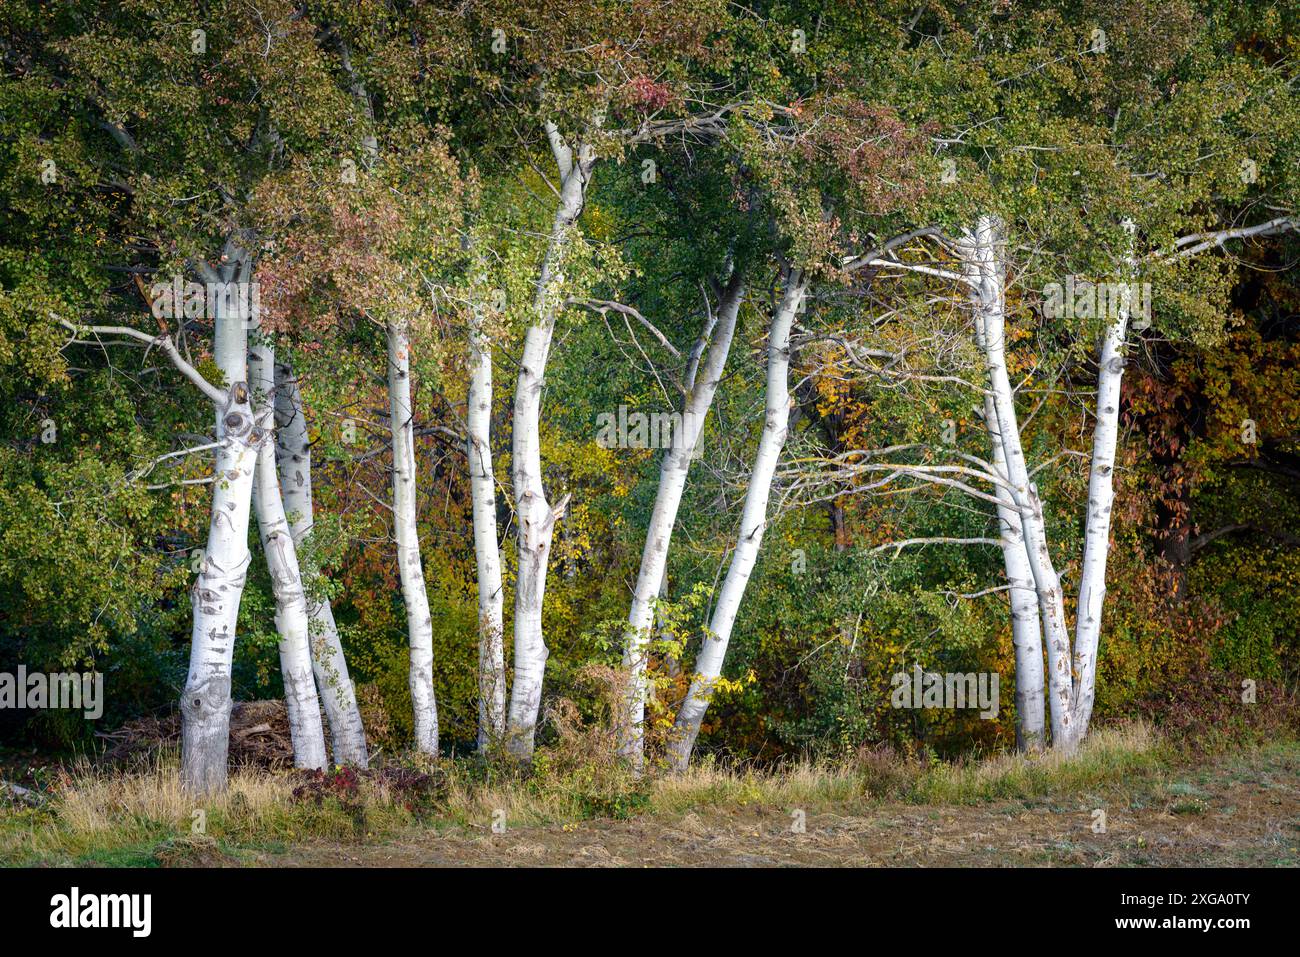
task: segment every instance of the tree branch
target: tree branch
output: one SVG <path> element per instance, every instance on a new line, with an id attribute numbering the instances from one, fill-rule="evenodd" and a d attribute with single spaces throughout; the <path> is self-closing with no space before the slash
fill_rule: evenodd
<path id="1" fill-rule="evenodd" d="M 122 336 L 157 346 L 168 355 L 174 366 L 214 403 L 219 407 L 224 407 L 229 399 L 226 391 L 211 384 L 191 365 L 180 354 L 169 336 L 165 334 L 156 337 L 132 328 L 123 326 L 78 326 L 51 313 L 51 317 L 78 336 L 84 334 Z M 93 342 L 86 340 L 75 339 L 71 341 L 83 344 L 103 344 L 97 340 Z"/>

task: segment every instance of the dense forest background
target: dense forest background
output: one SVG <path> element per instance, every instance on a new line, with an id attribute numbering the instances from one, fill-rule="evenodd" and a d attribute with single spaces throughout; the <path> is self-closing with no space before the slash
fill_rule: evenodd
<path id="1" fill-rule="evenodd" d="M 673 383 L 730 270 L 744 270 L 748 291 L 673 534 L 651 665 L 650 741 L 670 728 L 726 568 L 763 423 L 767 329 L 789 261 L 820 263 L 790 345 L 791 428 L 775 478 L 765 535 L 699 747 L 750 759 L 879 748 L 944 755 L 1014 746 L 1013 655 L 1001 552 L 985 543 L 890 546 L 912 538 L 987 539 L 994 509 L 941 485 L 863 490 L 823 468 L 847 451 L 922 445 L 981 453 L 986 439 L 968 391 L 944 377 L 975 378 L 960 298 L 920 275 L 837 273 L 825 250 L 935 221 L 957 228 L 974 208 L 995 207 L 1011 225 L 1010 366 L 1071 615 L 1078 580 L 1097 374 L 1095 326 L 1044 316 L 1039 289 L 1052 276 L 1105 273 L 1090 256 L 1122 215 L 1154 237 L 1254 223 L 1294 208 L 1300 126 L 1295 87 L 1297 7 L 1280 3 L 715 3 L 188 3 L 178 0 L 45 4 L 3 0 L 0 16 L 0 669 L 104 672 L 108 709 L 97 724 L 68 712 L 0 712 L 2 739 L 61 749 L 94 747 L 94 733 L 174 707 L 187 672 L 195 563 L 209 524 L 211 454 L 165 455 L 212 441 L 212 406 L 157 350 L 142 343 L 78 344 L 58 319 L 159 331 L 146 290 L 219 255 L 232 229 L 256 233 L 265 334 L 299 379 L 312 449 L 314 524 L 299 556 L 311 595 L 330 598 L 372 749 L 407 748 L 413 734 L 407 623 L 393 542 L 391 435 L 383 324 L 393 309 L 409 317 L 418 528 L 433 631 L 433 675 L 444 751 L 473 749 L 479 722 L 479 603 L 465 426 L 472 327 L 492 339 L 491 429 L 505 595 L 517 582 L 511 454 L 515 379 L 555 203 L 545 115 L 572 132 L 602 88 L 603 129 L 546 372 L 539 433 L 546 494 L 568 504 L 556 527 L 542 621 L 548 647 L 542 714 L 605 722 L 623 656 L 623 629 L 659 478 L 660 449 L 602 440 L 602 417 L 673 412 Z M 1300 678 L 1300 298 L 1293 233 L 1212 249 L 1198 268 L 1154 277 L 1150 323 L 1131 334 L 1122 389 L 1106 611 L 1098 661 L 1096 721 L 1141 715 L 1182 730 L 1251 719 L 1238 705 L 1243 680 L 1255 681 L 1261 709 L 1288 701 Z M 254 534 L 232 671 L 236 701 L 283 697 L 272 582 Z M 942 672 L 999 672 L 999 714 L 891 708 L 891 676 L 916 664 Z M 218 383 L 211 319 L 199 315 L 165 327 L 203 376 Z M 861 357 L 870 347 L 908 356 L 892 377 Z M 507 664 L 515 613 L 506 597 Z"/>

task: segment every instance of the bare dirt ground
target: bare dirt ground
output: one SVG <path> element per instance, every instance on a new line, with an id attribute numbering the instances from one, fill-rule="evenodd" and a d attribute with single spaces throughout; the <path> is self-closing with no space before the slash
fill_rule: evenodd
<path id="1" fill-rule="evenodd" d="M 804 833 L 797 833 L 795 809 L 781 807 L 701 808 L 678 815 L 648 815 L 632 820 L 591 820 L 565 825 L 513 828 L 495 835 L 486 821 L 482 828 L 458 830 L 415 829 L 386 844 L 313 843 L 285 848 L 282 853 L 257 852 L 239 863 L 269 866 L 556 866 L 579 867 L 701 866 L 758 867 L 799 866 L 1300 866 L 1300 750 L 1289 748 L 1243 757 L 1223 757 L 1201 767 L 1175 768 L 1141 781 L 1078 794 L 959 807 L 884 803 L 807 811 Z"/>

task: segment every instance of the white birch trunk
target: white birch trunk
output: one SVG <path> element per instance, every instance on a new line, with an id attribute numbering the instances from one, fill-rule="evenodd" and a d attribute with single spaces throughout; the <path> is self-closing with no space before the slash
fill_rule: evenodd
<path id="1" fill-rule="evenodd" d="M 568 497 L 553 507 L 548 503 L 542 481 L 539 437 L 541 396 L 558 305 L 563 295 L 562 265 L 569 234 L 582 210 L 595 155 L 590 147 L 581 147 L 576 157 L 561 142 L 553 127 L 547 128 L 563 178 L 560 199 L 536 287 L 535 320 L 526 330 L 514 400 L 512 446 L 512 479 L 518 523 L 518 560 L 514 623 L 514 676 L 507 722 L 507 750 L 519 759 L 532 759 L 546 663 L 549 653 L 544 640 L 542 617 L 548 559 L 556 521 L 562 517 Z"/>
<path id="2" fill-rule="evenodd" d="M 1113 482 L 1118 435 L 1121 386 L 1125 363 L 1125 341 L 1131 306 L 1129 286 L 1119 299 L 1116 317 L 1106 330 L 1099 362 L 1096 414 L 1089 478 L 1088 509 L 1077 607 L 1074 651 L 1075 695 L 1073 705 L 1075 747 L 1086 734 L 1095 698 L 1096 660 L 1106 588 L 1106 568 L 1114 493 Z M 1135 280 L 1136 260 L 1133 225 L 1128 222 L 1129 244 L 1126 267 L 1129 283 Z"/>
<path id="3" fill-rule="evenodd" d="M 276 605 L 276 624 L 287 714 L 296 768 L 324 768 L 327 760 L 319 700 L 312 671 L 310 641 L 310 618 L 295 543 L 290 530 L 281 496 L 273 441 L 263 441 L 258 453 L 252 501 Z M 249 352 L 250 387 L 258 407 L 260 420 L 268 424 L 273 421 L 270 406 L 274 384 L 274 352 L 269 343 L 259 341 Z"/>
<path id="4" fill-rule="evenodd" d="M 254 473 L 261 444 L 269 441 L 268 434 L 255 420 L 249 387 L 244 380 L 234 381 L 228 389 L 218 389 L 181 357 L 167 332 L 155 338 L 126 326 L 77 326 L 60 318 L 61 324 L 75 333 L 83 329 L 106 335 L 120 335 L 149 343 L 166 354 L 179 371 L 211 401 L 216 411 L 217 451 L 212 481 L 213 495 L 208 534 L 196 582 L 192 589 L 192 632 L 189 668 L 179 704 L 182 719 L 181 782 L 187 792 L 198 795 L 220 792 L 226 787 L 231 703 L 231 670 L 239 609 L 249 561 L 247 541 Z"/>
<path id="5" fill-rule="evenodd" d="M 1008 582 L 1015 667 L 1015 691 L 1017 711 L 1017 747 L 1021 750 L 1041 750 L 1046 743 L 1043 652 L 1039 610 L 1036 588 L 1026 549 L 1022 519 L 1014 497 L 1006 487 L 999 485 L 994 489 L 998 502 L 996 510 L 1006 578 Z M 1004 442 L 999 428 L 996 403 L 991 393 L 985 393 L 982 416 L 991 444 L 991 464 L 1002 479 L 1010 481 Z M 988 347 L 986 319 L 979 297 L 972 296 L 974 326 L 977 344 L 986 355 Z M 980 266 L 972 254 L 963 261 L 963 272 L 971 281 L 980 282 L 982 278 Z"/>
<path id="6" fill-rule="evenodd" d="M 200 795 L 223 791 L 226 785 L 231 703 L 231 669 L 239 608 L 249 563 L 248 532 L 253 481 L 259 447 L 266 437 L 254 422 L 248 387 L 241 380 L 230 387 L 226 404 L 218 409 L 217 439 L 222 443 L 216 456 L 210 524 L 199 575 L 192 591 L 193 621 L 189 669 L 180 702 L 182 718 L 182 782 L 187 791 Z"/>
<path id="7" fill-rule="evenodd" d="M 235 382 L 248 382 L 248 342 L 249 320 L 237 306 L 219 301 L 214 306 L 214 338 L 213 359 L 223 378 L 222 386 L 228 388 Z"/>
<path id="8" fill-rule="evenodd" d="M 487 752 L 504 738 L 506 715 L 506 681 L 503 641 L 503 587 L 497 528 L 495 481 L 490 437 L 492 406 L 492 365 L 491 342 L 483 332 L 481 318 L 475 317 L 470 333 L 470 378 L 467 402 L 467 452 L 469 465 L 474 539 L 478 584 L 479 636 L 479 709 L 478 746 L 480 752 Z"/>
<path id="9" fill-rule="evenodd" d="M 1059 577 L 1051 560 L 1042 505 L 1036 485 L 1030 479 L 1023 452 L 1005 354 L 1005 265 L 1001 259 L 1001 226 L 993 217 L 980 217 L 973 236 L 968 237 L 968 249 L 979 275 L 979 288 L 972 293 L 977 314 L 977 336 L 981 330 L 998 434 L 1001 438 L 1006 471 L 1021 518 L 1026 555 L 1035 586 L 1047 650 L 1049 697 L 1053 745 L 1070 747 L 1072 721 L 1070 711 L 1072 688 L 1070 643 Z"/>
<path id="10" fill-rule="evenodd" d="M 226 784 L 231 691 L 230 678 L 239 609 L 250 559 L 247 538 L 256 461 L 263 433 L 256 425 L 247 380 L 247 326 L 242 316 L 231 311 L 232 302 L 224 297 L 225 286 L 218 286 L 218 297 L 208 305 L 214 318 L 213 355 L 229 399 L 215 408 L 215 435 L 223 443 L 215 455 L 213 504 L 209 532 L 199 576 L 192 593 L 194 615 L 190 665 L 182 701 L 182 779 L 186 788 L 198 794 L 224 791 Z M 236 248 L 233 238 L 226 243 L 220 270 L 205 270 L 204 280 L 230 284 L 239 278 L 243 260 L 229 256 Z"/>
<path id="11" fill-rule="evenodd" d="M 1017 712 L 1017 747 L 1021 750 L 1041 750 L 1046 744 L 1043 653 L 1037 596 L 1032 571 L 1029 564 L 1020 514 L 1009 491 L 999 485 L 997 489 L 999 534 L 1008 584 L 1015 666 L 1015 692 Z M 984 419 L 991 438 L 993 466 L 1003 478 L 1007 478 L 1006 460 L 997 426 L 997 416 L 992 396 L 985 398 Z"/>
<path id="12" fill-rule="evenodd" d="M 639 769 L 644 761 L 644 724 L 647 654 L 650 632 L 654 623 L 654 607 L 664 585 L 670 541 L 694 454 L 726 363 L 745 289 L 739 275 L 732 276 L 719 304 L 718 316 L 706 357 L 699 363 L 700 348 L 694 350 L 686 375 L 687 394 L 683 406 L 680 429 L 672 438 L 672 446 L 663 454 L 656 493 L 628 619 L 623 665 L 628 674 L 627 698 L 620 724 L 619 752 Z"/>
<path id="13" fill-rule="evenodd" d="M 365 766 L 368 762 L 368 752 L 362 719 L 329 599 L 314 601 L 308 596 L 311 624 L 312 668 L 330 729 L 335 763 Z M 275 368 L 275 399 L 277 462 L 283 506 L 288 518 L 290 533 L 299 552 L 313 525 L 311 450 L 299 384 L 289 365 L 277 361 Z"/>
<path id="14" fill-rule="evenodd" d="M 427 754 L 437 756 L 439 739 L 438 718 L 432 677 L 433 655 L 431 612 L 422 566 L 417 525 L 417 492 L 413 418 L 410 377 L 410 347 L 408 330 L 404 326 L 389 323 L 386 330 L 388 365 L 389 410 L 393 457 L 393 514 L 401 587 L 407 614 L 410 656 L 409 684 L 413 706 L 416 749 Z"/>
<path id="15" fill-rule="evenodd" d="M 274 446 L 267 440 L 259 448 L 252 498 L 277 606 L 276 621 L 283 682 L 296 766 L 316 768 L 325 766 L 326 759 L 317 695 L 310 674 L 310 652 L 305 601 L 294 548 L 285 523 L 274 465 Z M 257 426 L 270 435 L 274 422 L 269 407 L 273 385 L 272 362 L 249 362 L 249 335 L 259 321 L 251 292 L 253 256 L 228 241 L 220 274 L 223 284 L 211 305 L 214 316 L 214 358 L 225 383 L 247 381 Z M 304 672 L 309 678 L 304 687 Z"/>
<path id="16" fill-rule="evenodd" d="M 775 471 L 787 435 L 791 401 L 788 382 L 791 331 L 794 317 L 801 309 L 808 279 L 796 268 L 787 277 L 784 295 L 772 318 L 769 331 L 765 420 L 743 508 L 737 543 L 697 660 L 691 686 L 680 708 L 669 745 L 669 761 L 674 770 L 686 769 L 705 713 L 722 668 L 732 628 L 766 528 L 768 500 Z"/>

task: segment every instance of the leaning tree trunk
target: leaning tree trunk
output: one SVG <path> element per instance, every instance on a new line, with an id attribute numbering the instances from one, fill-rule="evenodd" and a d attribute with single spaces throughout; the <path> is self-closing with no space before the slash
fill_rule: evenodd
<path id="1" fill-rule="evenodd" d="M 713 337 L 702 365 L 697 364 L 700 350 L 694 349 L 685 384 L 686 394 L 679 430 L 672 436 L 672 444 L 662 457 L 655 501 L 651 514 L 627 624 L 623 666 L 627 674 L 627 696 L 619 724 L 619 752 L 639 769 L 644 762 L 644 717 L 646 694 L 646 671 L 649 636 L 654 623 L 654 608 L 664 584 L 669 546 L 690 466 L 727 359 L 744 290 L 740 275 L 733 274 L 719 302 L 718 317 L 713 327 Z"/>
<path id="2" fill-rule="evenodd" d="M 327 759 L 320 707 L 312 670 L 310 640 L 310 618 L 295 543 L 291 534 L 280 492 L 273 441 L 263 441 L 258 453 L 252 503 L 269 572 L 276 606 L 275 618 L 288 719 L 296 768 L 325 768 Z M 262 341 L 254 345 L 249 354 L 250 386 L 263 421 L 269 424 L 273 419 L 270 408 L 274 386 L 274 351 L 269 342 Z"/>
<path id="3" fill-rule="evenodd" d="M 767 523 L 767 506 L 774 474 L 787 435 L 791 401 L 788 383 L 791 330 L 795 314 L 800 310 L 806 290 L 806 275 L 794 268 L 787 277 L 784 295 L 772 318 L 769 331 L 765 420 L 744 504 L 737 543 L 696 663 L 694 679 L 677 715 L 669 752 L 670 765 L 677 771 L 686 769 L 712 693 L 719 677 L 736 614 L 756 560 Z"/>
<path id="4" fill-rule="evenodd" d="M 557 147 L 557 158 L 563 155 L 561 196 L 536 286 L 533 323 L 526 330 L 515 394 L 512 441 L 512 479 L 518 525 L 518 555 L 514 623 L 514 677 L 508 713 L 506 747 L 513 756 L 530 761 L 533 751 L 548 651 L 544 639 L 542 616 L 549 554 L 556 522 L 563 516 L 568 497 L 553 507 L 547 500 L 541 473 L 540 440 L 540 409 L 545 370 L 563 290 L 562 264 L 571 233 L 585 203 L 586 189 L 596 155 L 584 145 L 575 156 Z M 552 129 L 553 143 L 559 142 Z"/>
<path id="5" fill-rule="evenodd" d="M 433 650 L 431 613 L 422 566 L 417 526 L 417 495 L 414 432 L 410 377 L 410 346 L 408 329 L 403 325 L 391 322 L 386 329 L 388 365 L 389 408 L 393 458 L 393 513 L 401 587 L 407 614 L 410 662 L 409 684 L 414 715 L 415 743 L 418 751 L 437 756 L 439 739 L 437 707 L 433 684 Z"/>
<path id="6" fill-rule="evenodd" d="M 369 759 L 362 719 L 329 599 L 314 601 L 308 596 L 311 621 L 312 668 L 329 724 L 335 763 L 365 765 Z M 277 460 L 283 506 L 288 518 L 291 537 L 299 551 L 311 530 L 313 522 L 311 448 L 299 384 L 289 364 L 277 362 L 275 366 L 275 401 Z"/>
<path id="7" fill-rule="evenodd" d="M 230 387 L 225 405 L 218 408 L 217 440 L 221 443 L 216 456 L 210 524 L 199 575 L 192 591 L 193 619 L 190 664 L 180 703 L 182 718 L 182 782 L 187 790 L 198 795 L 223 791 L 226 785 L 231 703 L 231 670 L 238 614 L 250 557 L 247 544 L 252 490 L 258 452 L 267 435 L 255 425 L 248 387 L 241 380 Z"/>
<path id="8" fill-rule="evenodd" d="M 284 521 L 274 464 L 274 447 L 268 440 L 259 450 L 252 498 L 277 606 L 276 618 L 283 681 L 296 765 L 303 767 L 324 767 L 326 759 L 317 695 L 310 674 L 310 651 L 305 602 L 293 544 Z M 259 320 L 252 293 L 253 257 L 242 249 L 228 246 L 213 307 L 214 317 L 214 359 L 225 382 L 248 382 L 258 426 L 270 434 L 274 426 L 269 407 L 274 382 L 271 362 L 249 362 L 249 339 Z M 255 365 L 256 382 L 250 373 Z"/>
<path id="9" fill-rule="evenodd" d="M 1131 285 L 1126 283 L 1119 299 L 1116 317 L 1106 330 L 1099 362 L 1096 413 L 1090 469 L 1087 520 L 1076 616 L 1074 671 L 1076 684 L 1073 705 L 1073 748 L 1086 736 L 1095 697 L 1096 659 L 1106 587 L 1106 569 L 1114 492 L 1113 482 L 1118 431 L 1121 384 L 1125 363 L 1125 340 L 1131 307 Z M 1136 271 L 1134 228 L 1131 222 L 1125 225 L 1129 235 L 1126 267 L 1129 283 L 1134 280 Z"/>
<path id="10" fill-rule="evenodd" d="M 1014 497 L 1008 488 L 999 483 L 996 488 L 999 535 L 1008 585 L 1015 667 L 1015 692 L 1017 711 L 1017 747 L 1022 750 L 1041 750 L 1046 744 L 1043 649 L 1036 588 L 1026 549 L 1023 522 Z M 1009 481 L 1009 471 L 1003 438 L 999 428 L 996 402 L 991 392 L 985 392 L 982 416 L 991 444 L 991 464 L 1003 481 Z M 973 296 L 973 319 L 977 344 L 982 352 L 988 353 L 988 338 L 984 312 L 978 296 Z M 970 255 L 963 264 L 965 275 L 978 284 L 982 277 L 980 266 Z"/>
<path id="11" fill-rule="evenodd" d="M 497 528 L 495 481 L 490 436 L 492 405 L 492 366 L 491 343 L 483 331 L 481 318 L 475 317 L 470 333 L 470 378 L 467 402 L 467 452 L 469 465 L 474 539 L 478 584 L 479 631 L 479 707 L 478 750 L 485 752 L 502 740 L 505 733 L 506 707 L 506 680 L 503 643 L 503 587 Z"/>
<path id="12" fill-rule="evenodd" d="M 999 534 L 1008 584 L 1015 666 L 1015 692 L 1017 712 L 1017 747 L 1021 750 L 1041 750 L 1046 744 L 1043 653 L 1037 596 L 1026 549 L 1021 516 L 1009 491 L 1001 486 L 997 486 Z M 993 466 L 1002 478 L 1007 479 L 1006 459 L 997 426 L 996 410 L 991 396 L 985 396 L 984 419 L 991 438 Z"/>
<path id="13" fill-rule="evenodd" d="M 1026 555 L 1034 583 L 1047 646 L 1049 697 L 1053 745 L 1068 750 L 1072 741 L 1070 705 L 1072 697 L 1071 654 L 1060 580 L 1051 560 L 1042 505 L 1036 485 L 1031 481 L 1025 460 L 1005 356 L 1005 265 L 1001 260 L 1001 226 L 993 217 L 980 217 L 974 234 L 968 237 L 965 247 L 978 272 L 978 287 L 972 294 L 977 317 L 977 335 L 982 334 L 990 391 L 1012 496 L 1020 513 Z"/>

